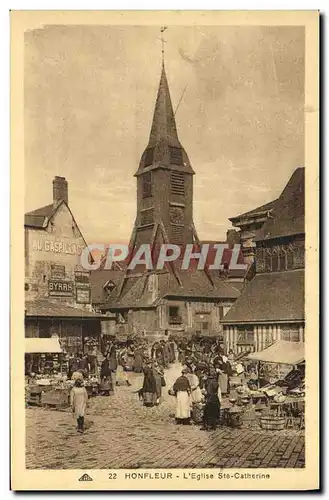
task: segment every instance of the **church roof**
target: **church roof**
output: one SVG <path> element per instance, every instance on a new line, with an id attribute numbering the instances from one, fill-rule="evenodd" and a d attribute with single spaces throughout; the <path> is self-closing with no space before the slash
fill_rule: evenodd
<path id="1" fill-rule="evenodd" d="M 177 147 L 182 147 L 178 138 L 174 113 L 167 78 L 164 65 L 163 64 L 161 75 L 156 101 L 154 112 L 152 125 L 149 139 L 148 148 L 157 145 L 161 140 L 165 140 L 170 146 Z"/>
<path id="2" fill-rule="evenodd" d="M 138 170 L 135 175 L 138 176 L 142 173 L 159 167 L 178 170 L 186 173 L 195 174 L 191 166 L 186 152 L 179 141 L 173 107 L 170 94 L 169 87 L 164 64 L 162 64 L 162 70 L 157 94 L 152 123 L 148 144 L 142 156 Z"/>
<path id="3" fill-rule="evenodd" d="M 222 322 L 226 324 L 263 323 L 269 322 L 300 321 L 304 320 L 304 269 L 299 270 L 295 270 L 262 274 L 256 275 L 246 286 L 242 294 L 225 316 Z"/>
<path id="4" fill-rule="evenodd" d="M 145 273 L 143 276 L 127 278 L 119 298 L 114 294 L 105 305 L 105 308 L 113 309 L 122 308 L 143 308 L 156 307 L 159 301 L 163 298 L 167 297 L 176 298 L 203 299 L 235 299 L 239 297 L 241 288 L 240 283 L 230 283 L 212 275 L 213 286 L 204 271 L 199 270 L 195 272 L 183 271 L 179 272 L 180 286 L 174 275 L 169 272 L 164 272 L 157 275 L 157 293 L 153 294 L 149 292 L 148 285 L 149 276 Z"/>
<path id="5" fill-rule="evenodd" d="M 283 191 L 275 204 L 270 217 L 264 224 L 257 234 L 255 240 L 260 241 L 267 240 L 305 233 L 305 169 L 301 167 L 295 170 Z"/>

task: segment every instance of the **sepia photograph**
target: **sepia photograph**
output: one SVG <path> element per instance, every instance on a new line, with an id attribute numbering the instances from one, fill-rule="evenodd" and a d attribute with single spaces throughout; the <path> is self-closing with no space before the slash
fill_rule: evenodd
<path id="1" fill-rule="evenodd" d="M 311 378 L 309 365 L 317 363 L 317 289 L 313 291 L 312 313 L 307 314 L 305 274 L 318 267 L 316 212 L 309 231 L 307 213 L 318 193 L 317 150 L 307 146 L 307 120 L 318 115 L 317 97 L 307 98 L 307 46 L 317 55 L 317 43 L 307 38 L 307 14 L 317 34 L 318 13 L 309 11 L 300 22 L 277 22 L 267 13 L 267 24 L 255 15 L 252 22 L 208 17 L 208 23 L 195 20 L 156 13 L 125 22 L 110 12 L 92 22 L 72 12 L 69 23 L 57 13 L 50 22 L 34 21 L 20 31 L 20 74 L 23 98 L 19 116 L 22 124 L 20 205 L 14 200 L 23 235 L 17 249 L 24 275 L 12 285 L 12 291 L 23 289 L 19 328 L 12 343 L 22 391 L 13 397 L 21 409 L 19 440 L 25 449 L 21 464 L 28 471 L 75 471 L 75 489 L 96 487 L 94 471 L 107 471 L 107 488 L 119 489 L 118 479 L 130 483 L 123 488 L 156 489 L 155 481 L 180 482 L 164 489 L 191 489 L 208 480 L 208 489 L 221 489 L 225 479 L 233 480 L 225 488 L 243 488 L 243 480 L 253 480 L 257 489 L 266 489 L 275 472 L 296 473 L 294 486 L 310 467 L 316 467 L 317 458 L 308 462 L 307 445 L 317 454 L 317 381 Z M 309 394 L 313 393 L 314 422 L 308 423 L 306 411 Z M 308 253 L 307 238 L 312 238 L 314 253 Z M 312 86 L 317 86 L 318 73 L 310 75 Z M 307 432 L 314 435 L 312 447 Z M 308 348 L 311 334 L 314 349 Z"/>

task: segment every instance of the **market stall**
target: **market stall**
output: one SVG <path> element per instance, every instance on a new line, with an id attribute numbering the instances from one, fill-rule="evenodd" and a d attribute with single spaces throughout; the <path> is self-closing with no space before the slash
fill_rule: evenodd
<path id="1" fill-rule="evenodd" d="M 274 366 L 274 373 L 277 372 L 276 380 L 272 380 L 261 388 L 257 387 L 257 392 L 265 394 L 266 400 L 266 409 L 262 413 L 260 420 L 261 426 L 266 429 L 277 430 L 287 427 L 293 428 L 296 427 L 300 429 L 304 427 L 305 395 L 305 385 L 304 381 L 305 373 L 305 362 L 304 343 L 279 340 L 274 343 L 262 351 L 252 353 L 248 355 L 248 359 L 257 362 L 257 373 L 259 374 L 261 370 L 261 365 L 269 364 Z"/>
<path id="2" fill-rule="evenodd" d="M 26 399 L 28 404 L 56 406 L 65 406 L 69 404 L 69 400 L 71 385 L 66 381 L 66 377 L 62 372 L 62 360 L 63 352 L 58 337 L 53 337 L 49 338 L 25 338 L 25 360 L 26 366 L 25 370 L 27 374 Z"/>

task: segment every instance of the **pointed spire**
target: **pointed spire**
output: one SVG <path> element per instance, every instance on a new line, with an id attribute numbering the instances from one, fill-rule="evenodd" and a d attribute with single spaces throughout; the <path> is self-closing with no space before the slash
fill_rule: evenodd
<path id="1" fill-rule="evenodd" d="M 163 141 L 168 145 L 175 147 L 181 147 L 178 137 L 174 114 L 165 68 L 164 61 L 162 61 L 162 69 L 153 118 L 148 147 L 153 147 L 157 144 Z"/>

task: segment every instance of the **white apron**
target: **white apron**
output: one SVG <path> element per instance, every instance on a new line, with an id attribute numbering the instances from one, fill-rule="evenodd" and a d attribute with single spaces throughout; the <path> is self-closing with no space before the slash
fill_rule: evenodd
<path id="1" fill-rule="evenodd" d="M 190 411 L 191 402 L 190 397 L 187 391 L 179 391 L 177 392 L 176 401 L 176 412 L 175 417 L 178 419 L 186 419 L 190 418 Z"/>

